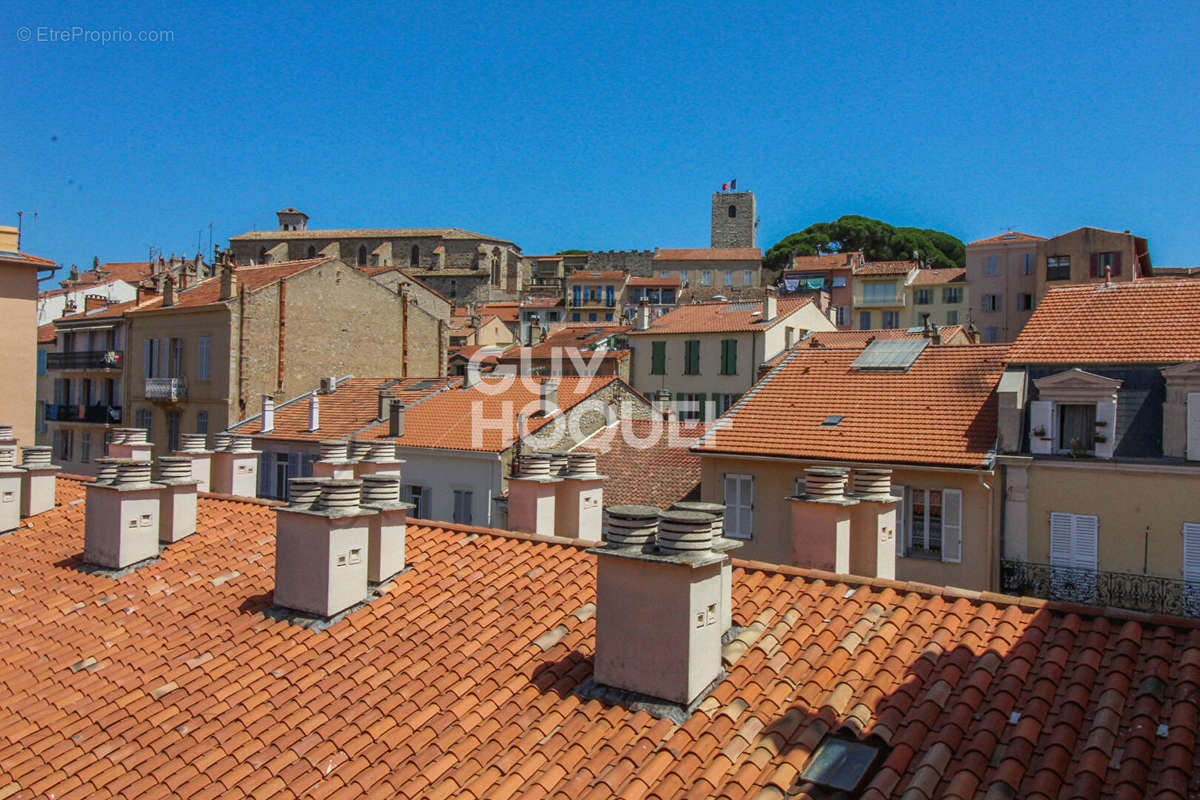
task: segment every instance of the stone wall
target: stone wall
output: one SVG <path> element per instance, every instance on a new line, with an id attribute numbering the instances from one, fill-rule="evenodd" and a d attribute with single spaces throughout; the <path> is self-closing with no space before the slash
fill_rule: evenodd
<path id="1" fill-rule="evenodd" d="M 648 277 L 654 274 L 654 250 L 632 250 L 618 251 L 610 250 L 608 251 L 592 251 L 587 254 L 586 270 L 612 270 L 621 269 L 628 270 L 632 276 Z"/>
<path id="2" fill-rule="evenodd" d="M 749 248 L 756 247 L 756 202 L 753 192 L 719 192 L 712 195 L 712 223 L 711 246 L 715 248 Z M 735 216 L 730 216 L 730 208 L 734 210 Z"/>

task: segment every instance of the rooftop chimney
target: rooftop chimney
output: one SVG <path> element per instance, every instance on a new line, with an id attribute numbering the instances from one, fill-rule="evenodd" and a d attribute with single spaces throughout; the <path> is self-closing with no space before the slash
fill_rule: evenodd
<path id="1" fill-rule="evenodd" d="M 379 512 L 370 518 L 369 524 L 367 577 L 369 582 L 376 584 L 383 583 L 404 569 L 406 564 L 405 557 L 406 516 L 412 505 L 400 501 L 400 476 L 376 475 L 363 476 L 362 508 Z"/>
<path id="2" fill-rule="evenodd" d="M 94 482 L 86 485 L 84 559 L 87 563 L 111 569 L 122 569 L 157 556 L 159 552 L 161 485 L 151 482 L 151 463 L 146 460 L 119 459 L 116 464 L 115 480 L 111 482 Z"/>
<path id="3" fill-rule="evenodd" d="M 598 542 L 602 540 L 603 504 L 603 484 L 607 477 L 597 473 L 597 453 L 580 451 L 567 455 L 567 466 L 555 488 L 555 535 L 566 538 L 579 539 Z M 558 455 L 552 453 L 551 472 Z"/>
<path id="4" fill-rule="evenodd" d="M 99 294 L 86 294 L 84 298 L 84 311 L 87 312 L 104 308 L 108 302 L 106 296 Z"/>
<path id="5" fill-rule="evenodd" d="M 207 441 L 207 434 L 199 433 L 183 433 L 181 437 L 181 449 L 174 454 L 178 457 L 187 457 L 191 462 L 192 478 L 198 482 L 198 491 L 209 491 L 211 479 L 211 466 L 212 452 L 206 449 Z"/>
<path id="6" fill-rule="evenodd" d="M 227 261 L 221 265 L 219 276 L 220 300 L 230 300 L 235 296 L 237 289 L 237 279 L 234 267 L 232 263 Z"/>
<path id="7" fill-rule="evenodd" d="M 764 292 L 764 296 L 762 306 L 762 319 L 764 322 L 774 319 L 777 315 L 777 308 L 778 292 L 775 287 L 767 287 Z"/>
<path id="8" fill-rule="evenodd" d="M 197 501 L 198 481 L 193 477 L 192 460 L 189 456 L 168 456 L 159 458 L 159 483 L 162 487 L 160 494 L 159 541 L 169 543 L 176 542 L 196 532 L 197 521 Z"/>
<path id="9" fill-rule="evenodd" d="M 405 408 L 401 400 L 392 397 L 388 410 L 388 438 L 401 438 L 404 434 L 404 430 Z"/>
<path id="10" fill-rule="evenodd" d="M 852 470 L 854 496 L 859 502 L 853 513 L 851 526 L 850 561 L 849 571 L 853 574 L 888 579 L 895 579 L 896 543 L 896 516 L 898 499 L 891 494 L 891 470 L 884 468 L 856 468 Z"/>
<path id="11" fill-rule="evenodd" d="M 372 443 L 369 441 L 361 441 L 353 440 L 348 443 L 348 460 L 356 463 L 361 461 L 369 455 L 372 449 Z"/>
<path id="12" fill-rule="evenodd" d="M 530 315 L 528 337 L 527 345 L 531 346 L 535 346 L 541 342 L 541 330 L 540 317 L 536 314 Z"/>
<path id="13" fill-rule="evenodd" d="M 172 274 L 168 273 L 165 277 L 163 284 L 162 307 L 168 307 L 175 305 L 175 279 Z"/>
<path id="14" fill-rule="evenodd" d="M 309 423 L 308 432 L 315 432 L 319 430 L 319 397 L 318 393 L 314 391 L 309 394 Z"/>
<path id="15" fill-rule="evenodd" d="M 319 482 L 320 490 L 315 498 L 311 479 L 293 478 L 289 483 L 291 503 L 276 509 L 276 556 L 274 601 L 276 605 L 327 618 L 331 617 L 366 599 L 368 591 L 367 567 L 370 520 L 380 512 L 360 507 L 362 482 L 355 480 L 327 480 Z"/>
<path id="16" fill-rule="evenodd" d="M 228 451 L 232 438 L 232 434 L 226 433 L 215 433 L 213 436 L 213 452 Z"/>
<path id="17" fill-rule="evenodd" d="M 553 535 L 555 531 L 556 515 L 555 506 L 556 486 L 562 479 L 551 475 L 549 453 L 530 453 L 520 457 L 520 474 L 508 478 L 508 527 L 513 530 L 543 535 Z"/>
<path id="18" fill-rule="evenodd" d="M 723 553 L 741 547 L 740 543 L 723 537 L 723 521 L 727 507 L 722 504 L 694 501 L 681 501 L 673 504 L 671 510 L 691 511 L 704 513 L 712 516 L 712 549 L 716 552 Z M 723 599 L 732 599 L 732 560 L 726 559 L 721 566 L 721 595 Z M 731 602 L 727 602 L 721 608 L 721 617 L 722 635 L 732 627 L 732 611 Z"/>
<path id="19" fill-rule="evenodd" d="M 635 311 L 633 329 L 639 331 L 650 329 L 651 321 L 651 310 L 647 300 L 644 297 L 639 303 Z"/>
<path id="20" fill-rule="evenodd" d="M 540 405 L 539 409 L 544 416 L 548 417 L 554 413 L 558 408 L 558 393 L 559 381 L 555 378 L 549 378 L 540 385 Z"/>
<path id="21" fill-rule="evenodd" d="M 25 473 L 15 468 L 15 452 L 8 448 L 0 448 L 0 534 L 14 530 L 19 527 L 21 516 L 22 479 Z"/>
<path id="22" fill-rule="evenodd" d="M 273 395 L 263 393 L 262 398 L 261 427 L 261 433 L 267 433 L 273 431 L 275 426 L 275 420 L 274 416 L 275 410 L 275 403 Z"/>
<path id="23" fill-rule="evenodd" d="M 481 364 L 472 358 L 468 362 L 466 366 L 462 386 L 464 390 L 473 388 L 480 382 L 481 376 Z"/>
<path id="24" fill-rule="evenodd" d="M 330 479 L 345 480 L 354 478 L 354 463 L 349 458 L 349 444 L 345 441 L 323 441 L 319 442 L 321 459 L 313 463 L 313 476 Z"/>
<path id="25" fill-rule="evenodd" d="M 253 443 L 249 435 L 229 435 L 229 442 L 227 448 L 213 453 L 211 482 L 213 492 L 243 497 L 257 497 L 257 469 L 261 453 L 252 449 Z"/>
<path id="26" fill-rule="evenodd" d="M 791 497 L 791 518 L 792 564 L 849 575 L 851 568 L 851 523 L 858 500 L 846 496 L 845 491 L 847 477 L 845 468 L 814 467 L 805 469 L 805 493 Z"/>
<path id="27" fill-rule="evenodd" d="M 660 389 L 654 393 L 653 400 L 653 404 L 662 415 L 664 419 L 670 419 L 671 415 L 671 396 L 670 392 L 664 389 Z"/>
<path id="28" fill-rule="evenodd" d="M 568 451 L 547 451 L 545 454 L 550 456 L 550 475 L 553 477 L 560 477 L 568 471 L 569 459 L 570 455 Z"/>
<path id="29" fill-rule="evenodd" d="M 22 446 L 22 463 L 20 469 L 23 473 L 21 484 L 21 517 L 33 516 L 53 508 L 56 500 L 56 482 L 55 473 L 61 468 L 51 463 L 52 448 L 48 446 Z"/>
<path id="30" fill-rule="evenodd" d="M 357 477 L 364 478 L 369 475 L 388 476 L 400 480 L 404 460 L 398 457 L 396 443 L 389 441 L 376 441 L 368 443 L 370 449 L 369 454 L 354 465 L 354 470 Z"/>
<path id="31" fill-rule="evenodd" d="M 9 451 L 12 455 L 12 463 L 15 463 L 18 450 L 18 444 L 17 440 L 14 436 L 12 425 L 0 425 L 0 451 Z"/>
<path id="32" fill-rule="evenodd" d="M 721 566 L 729 556 L 712 551 L 712 515 L 694 511 L 662 511 L 642 506 L 617 506 L 606 509 L 606 545 L 589 551 L 597 556 L 596 645 L 593 674 L 595 682 L 690 708 L 721 675 L 721 609 L 730 605 L 730 599 L 722 596 Z M 655 511 L 660 520 L 652 519 L 645 511 Z"/>
<path id="33" fill-rule="evenodd" d="M 153 446 L 148 440 L 148 431 L 144 428 L 115 428 L 113 432 L 113 437 L 109 445 L 108 455 L 117 458 L 130 458 L 138 460 L 145 460 L 151 458 Z"/>

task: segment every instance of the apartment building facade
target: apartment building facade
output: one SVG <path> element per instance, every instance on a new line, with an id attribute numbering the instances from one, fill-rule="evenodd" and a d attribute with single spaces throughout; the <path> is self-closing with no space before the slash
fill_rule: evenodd
<path id="1" fill-rule="evenodd" d="M 1129 231 L 1115 232 L 1092 227 L 1083 227 L 1039 242 L 1037 247 L 1036 298 L 1039 302 L 1050 287 L 1075 283 L 1102 283 L 1108 280 L 1120 283 L 1133 281 L 1154 275 L 1146 238 L 1133 236 Z"/>
<path id="2" fill-rule="evenodd" d="M 704 301 L 720 296 L 760 296 L 762 256 L 761 249 L 756 247 L 715 247 L 683 249 L 656 249 L 653 259 L 653 274 L 663 278 L 678 277 L 688 299 Z"/>
<path id="3" fill-rule="evenodd" d="M 576 270 L 566 277 L 566 322 L 571 323 L 620 322 L 625 306 L 629 272 L 622 270 Z"/>
<path id="4" fill-rule="evenodd" d="M 831 319 L 840 330 L 853 330 L 853 271 L 866 263 L 862 252 L 847 252 L 808 256 L 798 255 L 793 257 L 791 266 L 782 273 L 778 283 L 781 297 L 798 296 L 815 296 L 827 292 Z"/>
<path id="5" fill-rule="evenodd" d="M 931 325 L 966 325 L 970 303 L 970 287 L 966 278 L 966 270 L 958 268 L 918 269 L 910 272 L 905 285 L 905 304 L 907 311 L 904 325 L 910 328 L 924 326 L 927 321 Z"/>
<path id="6" fill-rule="evenodd" d="M 972 320 L 980 331 L 984 342 L 1009 342 L 1015 340 L 1032 314 L 1038 297 L 1037 250 L 1044 237 L 1012 231 L 972 242 L 966 245 L 966 279 L 975 298 L 971 307 Z"/>
<path id="7" fill-rule="evenodd" d="M 16 230 L 7 227 L 0 230 L 0 317 L 4 322 L 0 336 L 0 358 L 4 364 L 5 386 L 0 395 L 0 422 L 13 425 L 13 435 L 21 442 L 30 443 L 35 441 L 38 358 L 37 286 L 40 273 L 49 273 L 55 266 L 53 261 L 17 251 Z"/>
<path id="8" fill-rule="evenodd" d="M 920 268 L 916 261 L 892 261 L 888 262 L 865 262 L 854 267 L 852 271 L 852 322 L 855 330 L 892 329 L 903 327 L 911 315 L 911 307 L 906 289 L 910 273 Z"/>

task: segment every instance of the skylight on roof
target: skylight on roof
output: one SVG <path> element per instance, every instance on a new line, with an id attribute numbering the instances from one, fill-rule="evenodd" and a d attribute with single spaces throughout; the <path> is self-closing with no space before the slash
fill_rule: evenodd
<path id="1" fill-rule="evenodd" d="M 850 366 L 855 369 L 866 370 L 874 369 L 883 370 L 908 370 L 928 345 L 930 340 L 923 337 L 907 339 L 878 339 L 870 343 Z"/>
<path id="2" fill-rule="evenodd" d="M 853 793 L 865 782 L 880 754 L 879 748 L 855 741 L 831 737 L 825 739 L 816 751 L 802 774 L 805 780 L 838 790 Z"/>
<path id="3" fill-rule="evenodd" d="M 440 380 L 432 379 L 426 379 L 402 390 L 405 391 L 422 391 L 436 387 L 440 384 Z"/>
<path id="4" fill-rule="evenodd" d="M 844 419 L 844 415 L 829 415 L 820 423 L 820 427 L 835 427 Z"/>

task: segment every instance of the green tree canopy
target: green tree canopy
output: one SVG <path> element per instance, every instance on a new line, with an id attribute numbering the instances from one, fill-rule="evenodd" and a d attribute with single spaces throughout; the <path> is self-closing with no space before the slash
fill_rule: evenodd
<path id="1" fill-rule="evenodd" d="M 587 255 L 590 251 L 582 249 L 567 249 L 565 250 L 561 250 L 556 253 L 556 255 Z"/>
<path id="2" fill-rule="evenodd" d="M 958 238 L 940 231 L 907 227 L 894 227 L 884 222 L 857 215 L 846 215 L 833 222 L 817 223 L 785 237 L 768 250 L 764 258 L 764 267 L 777 272 L 787 267 L 793 255 L 816 255 L 819 249 L 824 253 L 862 251 L 868 261 L 910 260 L 914 251 L 919 253 L 921 261 L 931 267 L 965 267 L 965 246 Z"/>

